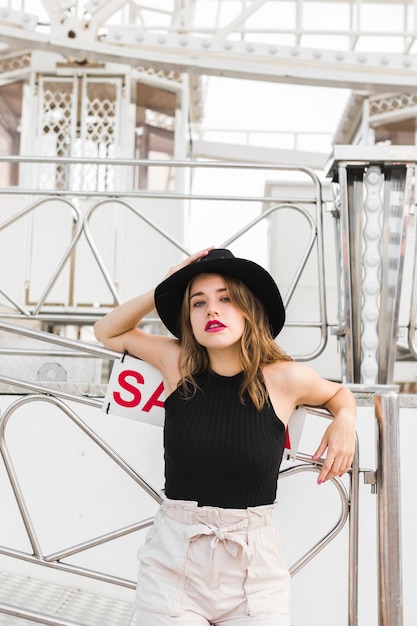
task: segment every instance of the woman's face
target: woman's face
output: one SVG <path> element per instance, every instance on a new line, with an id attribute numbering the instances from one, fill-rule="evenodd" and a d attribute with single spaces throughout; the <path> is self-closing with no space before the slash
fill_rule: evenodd
<path id="1" fill-rule="evenodd" d="M 198 275 L 192 282 L 190 289 L 190 321 L 193 333 L 197 342 L 208 349 L 228 348 L 240 342 L 245 325 L 243 314 L 237 306 L 230 301 L 227 285 L 225 280 L 221 275 L 208 273 Z"/>

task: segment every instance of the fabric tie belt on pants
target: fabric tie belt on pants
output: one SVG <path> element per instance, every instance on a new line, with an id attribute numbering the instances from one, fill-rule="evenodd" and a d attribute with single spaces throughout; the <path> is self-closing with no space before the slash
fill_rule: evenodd
<path id="1" fill-rule="evenodd" d="M 249 546 L 247 542 L 243 539 L 242 535 L 247 533 L 236 534 L 237 531 L 247 530 L 248 525 L 246 520 L 237 524 L 226 527 L 217 527 L 202 520 L 200 525 L 191 527 L 190 529 L 189 540 L 191 542 L 204 535 L 208 536 L 213 535 L 212 541 L 210 543 L 210 561 L 213 556 L 214 551 L 217 545 L 222 542 L 225 548 L 233 557 L 246 556 L 251 565 L 254 561 L 254 555 L 253 551 Z"/>
<path id="2" fill-rule="evenodd" d="M 234 557 L 245 556 L 251 565 L 254 561 L 255 556 L 253 550 L 247 541 L 248 532 L 256 528 L 268 525 L 271 521 L 274 505 L 268 505 L 240 510 L 241 509 L 221 509 L 214 507 L 198 507 L 197 503 L 167 500 L 161 507 L 167 516 L 188 526 L 187 536 L 190 542 L 194 541 L 200 537 L 214 535 L 210 544 L 211 558 L 217 545 L 221 542 L 229 553 Z"/>

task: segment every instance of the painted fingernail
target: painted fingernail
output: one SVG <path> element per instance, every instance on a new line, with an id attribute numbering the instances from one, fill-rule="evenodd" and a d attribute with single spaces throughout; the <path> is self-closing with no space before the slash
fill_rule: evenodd
<path id="1" fill-rule="evenodd" d="M 318 480 L 317 483 L 319 485 L 320 485 L 324 482 L 322 480 Z"/>

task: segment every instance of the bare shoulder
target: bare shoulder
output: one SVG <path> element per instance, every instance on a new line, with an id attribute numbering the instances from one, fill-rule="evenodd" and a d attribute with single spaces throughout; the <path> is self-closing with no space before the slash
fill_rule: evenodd
<path id="1" fill-rule="evenodd" d="M 300 381 L 315 375 L 314 370 L 308 366 L 294 361 L 280 361 L 268 365 L 264 367 L 264 376 L 267 376 L 274 384 L 289 385 L 295 384 Z"/>
<path id="2" fill-rule="evenodd" d="M 283 361 L 268 365 L 264 369 L 264 376 L 268 389 L 275 393 L 282 394 L 291 399 L 295 406 L 303 404 L 314 406 L 321 406 L 327 402 L 341 387 L 340 383 L 333 382 L 321 377 L 313 368 L 306 364 L 292 361 Z"/>

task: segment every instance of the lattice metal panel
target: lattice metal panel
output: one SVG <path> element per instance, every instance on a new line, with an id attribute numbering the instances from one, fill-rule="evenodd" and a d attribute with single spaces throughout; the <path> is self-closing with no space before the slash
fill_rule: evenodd
<path id="1" fill-rule="evenodd" d="M 9 57 L 0 60 L 0 74 L 6 73 L 19 70 L 25 69 L 30 67 L 31 61 L 31 54 L 21 54 L 21 55 Z"/>
<path id="2" fill-rule="evenodd" d="M 117 168 L 106 164 L 105 160 L 120 156 L 122 82 L 122 78 L 106 79 L 84 76 L 80 77 L 62 78 L 45 78 L 40 80 L 39 99 L 40 118 L 38 147 L 42 156 L 91 158 L 103 160 L 103 164 L 79 164 L 70 166 L 57 164 L 46 165 L 40 172 L 37 184 L 41 189 L 71 189 L 77 191 L 113 191 L 120 183 Z"/>
<path id="3" fill-rule="evenodd" d="M 163 79 L 178 83 L 181 83 L 182 81 L 180 72 L 173 70 L 169 71 L 161 69 L 153 68 L 149 68 L 142 66 L 138 66 L 134 68 L 138 73 L 143 74 L 148 77 L 154 77 Z"/>
<path id="4" fill-rule="evenodd" d="M 40 122 L 39 126 L 40 138 L 40 152 L 42 156 L 61 157 L 70 156 L 72 133 L 72 125 L 74 118 L 74 95 L 75 85 L 72 80 L 42 80 L 40 84 Z M 46 165 L 40 170 L 39 183 L 40 188 L 45 189 L 55 188 L 60 189 L 67 189 L 69 185 L 67 167 L 58 165 Z"/>
<path id="5" fill-rule="evenodd" d="M 369 103 L 369 113 L 370 117 L 386 113 L 394 112 L 417 106 L 417 92 L 413 93 L 405 93 L 393 94 L 377 97 L 370 98 Z"/>
<path id="6" fill-rule="evenodd" d="M 80 121 L 81 131 L 75 142 L 73 156 L 107 159 L 119 156 L 121 118 L 120 114 L 122 85 L 120 79 L 107 80 L 86 78 L 83 83 L 82 96 L 81 117 Z M 73 188 L 80 189 L 84 191 L 110 191 L 115 189 L 120 180 L 118 168 L 113 166 L 91 164 L 74 169 L 72 184 Z"/>
<path id="7" fill-rule="evenodd" d="M 151 109 L 145 109 L 145 121 L 147 125 L 162 129 L 173 132 L 175 131 L 175 119 L 173 116 L 158 112 Z"/>

